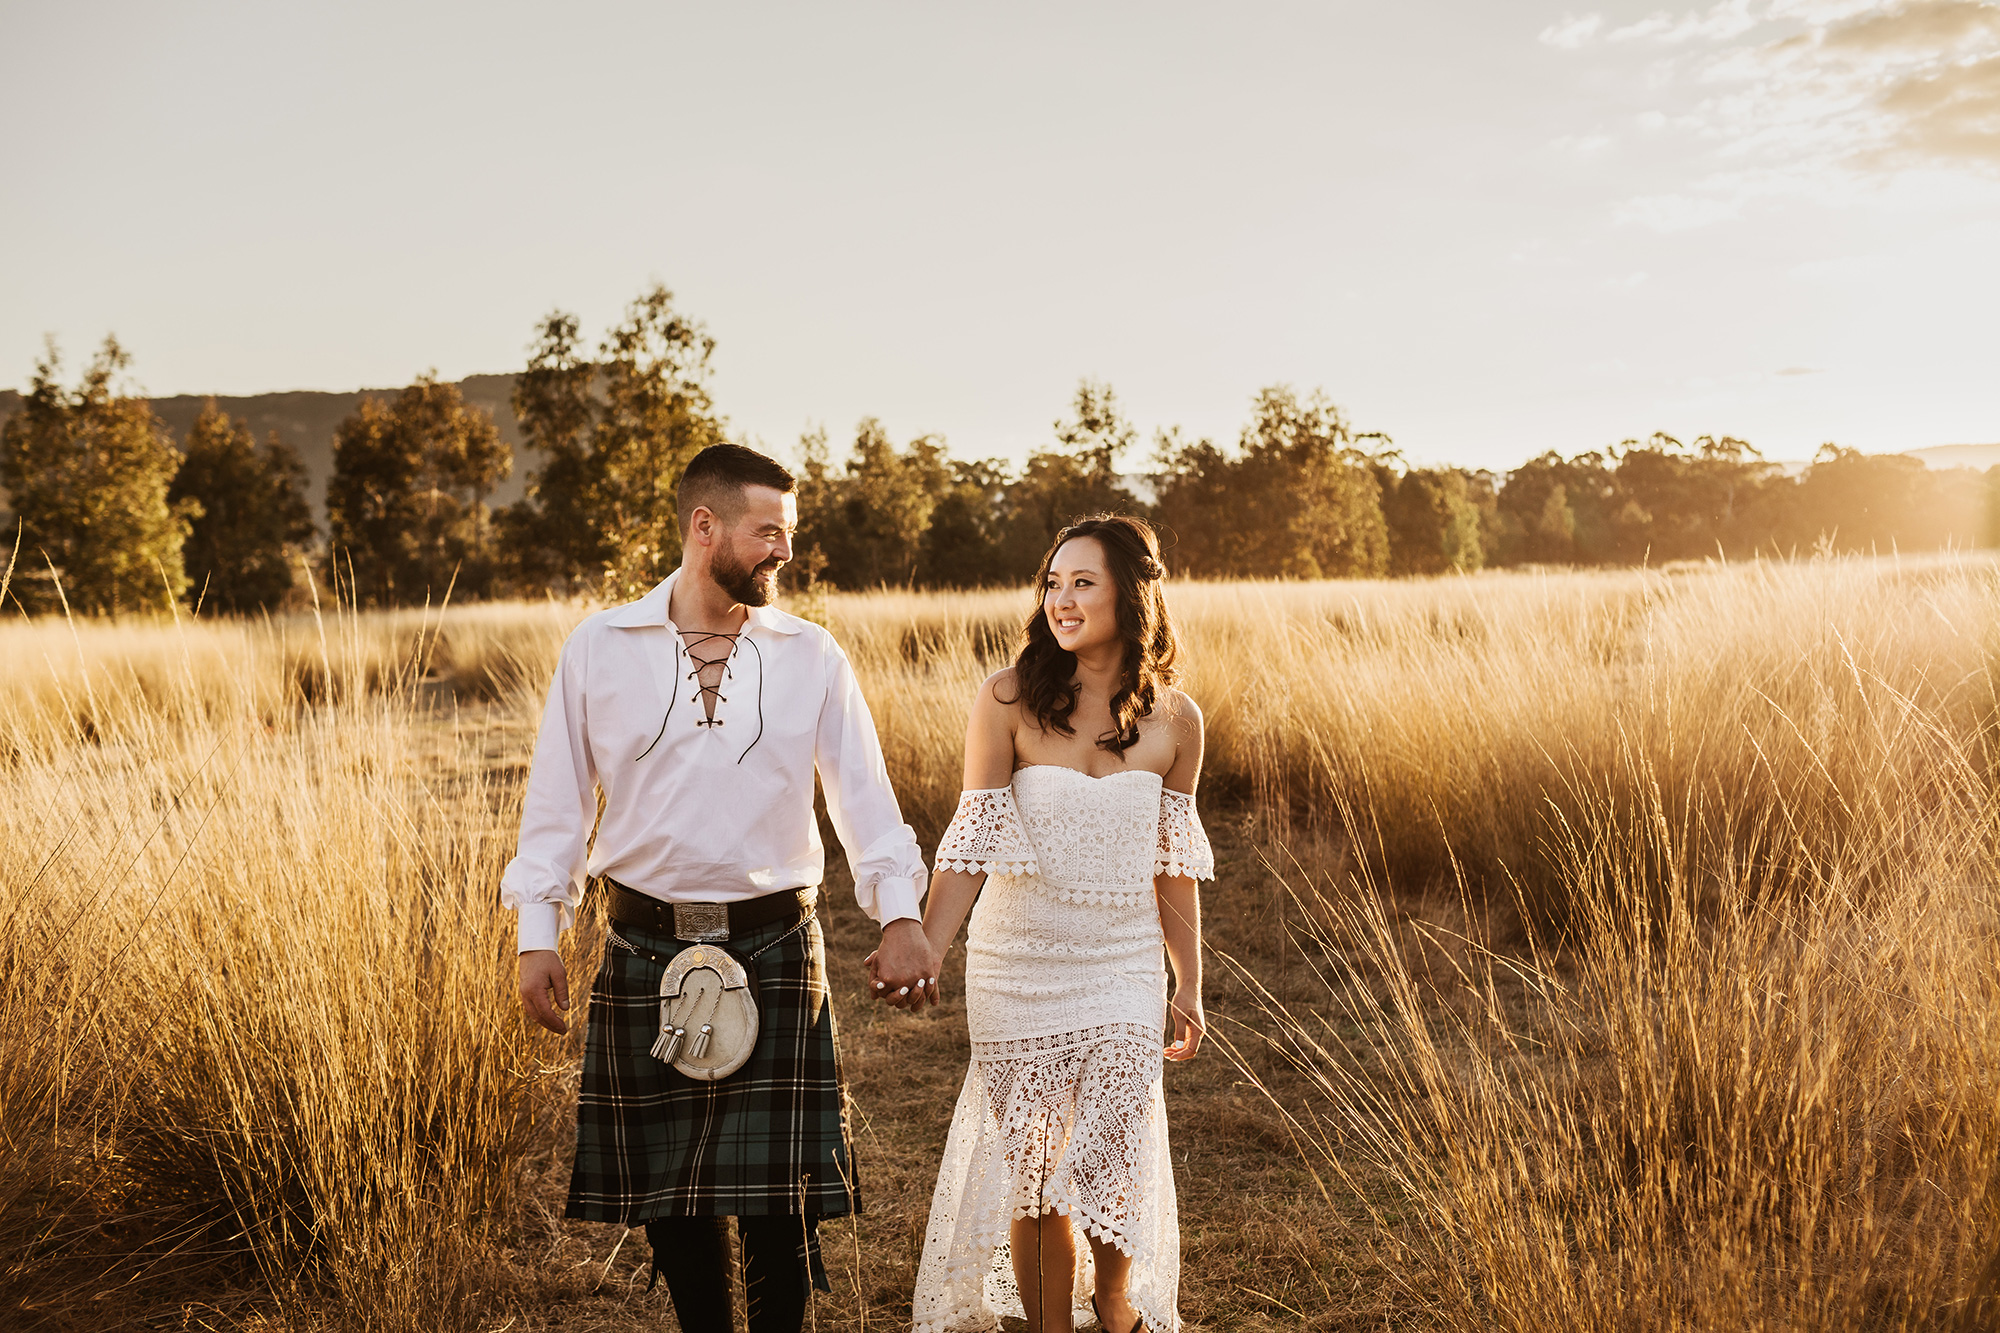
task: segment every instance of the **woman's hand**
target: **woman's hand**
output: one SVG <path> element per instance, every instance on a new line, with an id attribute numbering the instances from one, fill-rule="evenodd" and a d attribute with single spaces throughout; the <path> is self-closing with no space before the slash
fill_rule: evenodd
<path id="1" fill-rule="evenodd" d="M 1199 993 L 1188 995 L 1177 990 L 1170 1006 L 1169 1019 L 1173 1042 L 1164 1049 L 1165 1059 L 1184 1062 L 1194 1057 L 1205 1029 L 1205 1016 Z"/>
<path id="2" fill-rule="evenodd" d="M 940 1001 L 938 982 L 943 957 L 932 946 L 921 925 L 915 919 L 899 919 L 884 928 L 881 946 L 864 960 L 874 997 L 899 1009 L 915 1011 Z"/>

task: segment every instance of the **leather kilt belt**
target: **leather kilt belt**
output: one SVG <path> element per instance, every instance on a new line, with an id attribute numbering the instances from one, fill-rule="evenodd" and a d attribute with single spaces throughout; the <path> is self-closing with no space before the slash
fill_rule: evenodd
<path id="1" fill-rule="evenodd" d="M 776 892 L 755 898 L 724 903 L 669 902 L 631 889 L 606 877 L 607 913 L 611 921 L 689 942 L 722 942 L 749 934 L 778 923 L 795 926 L 813 909 L 818 898 L 816 887 Z"/>

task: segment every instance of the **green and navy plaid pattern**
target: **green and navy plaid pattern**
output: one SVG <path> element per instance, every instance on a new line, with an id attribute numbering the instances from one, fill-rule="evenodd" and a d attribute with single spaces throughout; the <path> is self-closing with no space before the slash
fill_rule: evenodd
<path id="1" fill-rule="evenodd" d="M 607 941 L 590 999 L 577 1128 L 577 1149 L 566 1210 L 569 1217 L 631 1225 L 667 1217 L 790 1215 L 833 1217 L 859 1210 L 819 922 L 815 920 L 745 967 L 756 975 L 761 1027 L 755 1051 L 745 1066 L 718 1082 L 691 1079 L 649 1053 L 658 1034 L 660 962 Z M 663 961 L 689 946 L 669 936 L 617 924 L 614 932 Z M 740 961 L 792 927 L 778 923 L 727 942 Z"/>

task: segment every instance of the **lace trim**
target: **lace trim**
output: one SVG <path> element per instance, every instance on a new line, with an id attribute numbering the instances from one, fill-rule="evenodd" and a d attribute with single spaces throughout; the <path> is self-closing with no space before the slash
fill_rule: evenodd
<path id="1" fill-rule="evenodd" d="M 1154 873 L 1188 878 L 1214 880 L 1215 874 L 1213 850 L 1197 813 L 1193 796 L 1163 788 L 1158 824 L 1158 838 Z"/>
<path id="2" fill-rule="evenodd" d="M 949 870 L 965 873 L 976 873 L 992 875 L 1032 875 L 1037 872 L 1034 862 L 954 860 L 941 860 L 935 863 L 935 870 Z"/>
<path id="3" fill-rule="evenodd" d="M 1114 1039 L 1132 1039 L 1151 1044 L 1163 1044 L 1163 1033 L 1158 1029 L 1142 1024 L 1115 1022 L 1070 1032 L 991 1042 L 972 1042 L 972 1060 L 984 1063 L 1012 1061 Z"/>
<path id="4" fill-rule="evenodd" d="M 1125 1232 L 1091 1216 L 1084 1201 L 1068 1188 L 1051 1188 L 1044 1191 L 1044 1199 L 1040 1207 L 1031 1204 L 1018 1206 L 1013 1210 L 1012 1221 L 1045 1214 L 1061 1214 L 1080 1224 L 1086 1233 L 1112 1246 L 1129 1258 L 1136 1255 L 1135 1242 Z"/>
<path id="5" fill-rule="evenodd" d="M 1045 885 L 1050 895 L 1060 901 L 1094 906 L 1127 906 L 1151 899 L 1154 894 L 1154 887 L 1149 883 L 1143 887 L 1128 889 L 1091 889 L 1073 888 Z"/>
<path id="6" fill-rule="evenodd" d="M 1128 1293 L 1150 1327 L 1170 1333 L 1180 1328 L 1174 1296 L 1179 1266 L 1171 1166 L 1161 1094 L 1161 1037 L 1150 1025 L 1121 1022 L 1005 1042 L 976 1043 L 941 1169 L 913 1302 L 913 1321 L 917 1330 L 995 1329 L 1000 1315 L 1023 1313 L 1005 1256 L 1007 1221 L 1052 1214 L 1066 1216 L 1084 1235 L 1110 1245 L 1133 1260 Z M 1081 1328 L 1095 1276 L 1088 1249 L 1080 1244 L 1071 1297 Z"/>
<path id="7" fill-rule="evenodd" d="M 956 812 L 937 848 L 936 868 L 969 873 L 1037 875 L 1038 863 L 1014 800 L 1012 788 L 963 791 Z"/>

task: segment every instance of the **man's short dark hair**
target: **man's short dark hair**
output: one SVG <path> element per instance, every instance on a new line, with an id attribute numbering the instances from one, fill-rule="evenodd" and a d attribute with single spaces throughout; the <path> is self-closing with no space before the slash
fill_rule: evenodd
<path id="1" fill-rule="evenodd" d="M 769 487 L 782 493 L 792 493 L 796 487 L 795 477 L 773 458 L 741 445 L 726 442 L 702 449 L 687 466 L 677 488 L 676 502 L 678 525 L 684 538 L 688 532 L 694 509 L 707 506 L 724 524 L 734 522 L 743 509 L 743 490 L 751 485 Z"/>

